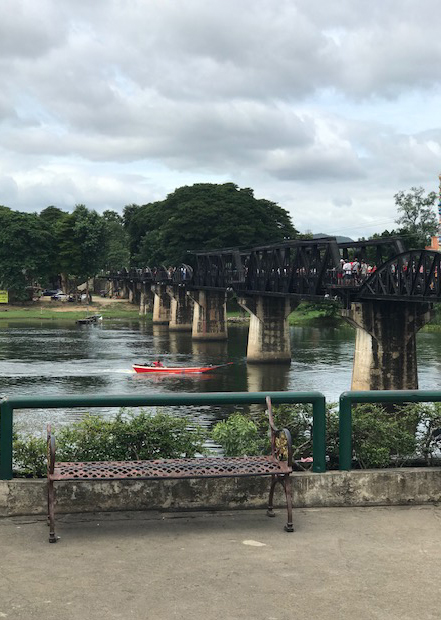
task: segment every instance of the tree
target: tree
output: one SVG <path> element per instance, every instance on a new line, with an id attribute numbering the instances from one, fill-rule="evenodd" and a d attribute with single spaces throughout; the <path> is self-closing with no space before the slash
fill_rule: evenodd
<path id="1" fill-rule="evenodd" d="M 438 224 L 435 212 L 433 208 L 437 197 L 436 192 L 431 192 L 425 197 L 425 190 L 421 187 L 412 187 L 408 193 L 401 191 L 394 195 L 399 217 L 395 222 L 402 227 L 398 233 L 406 236 L 409 249 L 419 249 L 423 248 L 430 243 L 430 237 L 437 234 Z"/>
<path id="2" fill-rule="evenodd" d="M 49 206 L 40 212 L 39 217 L 45 229 L 49 236 L 48 245 L 47 249 L 49 258 L 49 271 L 44 277 L 42 273 L 42 280 L 41 284 L 49 284 L 51 289 L 54 286 L 58 287 L 60 274 L 59 255 L 60 250 L 59 245 L 59 237 L 57 233 L 57 230 L 61 221 L 68 214 L 55 206 Z"/>
<path id="3" fill-rule="evenodd" d="M 105 269 L 110 271 L 119 269 L 122 267 L 128 267 L 130 262 L 129 241 L 128 234 L 123 225 L 123 219 L 116 211 L 105 210 L 102 217 L 105 227 L 105 258 L 104 256 Z"/>
<path id="4" fill-rule="evenodd" d="M 65 214 L 57 223 L 56 229 L 59 249 L 58 262 L 65 288 L 68 275 L 86 282 L 104 267 L 105 245 L 105 235 L 106 231 L 104 219 L 100 217 L 96 211 L 89 210 L 83 205 L 76 205 L 72 214 Z"/>
<path id="5" fill-rule="evenodd" d="M 74 221 L 74 238 L 77 244 L 78 250 L 76 270 L 76 275 L 80 278 L 86 280 L 88 293 L 88 283 L 90 278 L 94 276 L 102 269 L 105 253 L 105 234 L 106 230 L 104 220 L 100 217 L 96 211 L 87 209 L 84 205 L 76 205 L 73 215 Z"/>
<path id="6" fill-rule="evenodd" d="M 32 287 L 36 281 L 45 276 L 50 270 L 50 258 L 49 254 L 50 242 L 50 236 L 37 215 L 17 212 L 5 207 L 0 207 L 0 288 L 7 289 L 10 293 L 11 299 L 21 301 L 30 298 L 26 287 Z"/>
<path id="7" fill-rule="evenodd" d="M 131 243 L 132 261 L 138 265 L 176 264 L 189 261 L 188 250 L 211 250 L 229 247 L 251 247 L 296 238 L 298 234 L 287 211 L 275 203 L 265 199 L 256 199 L 251 188 L 240 189 L 233 183 L 220 184 L 198 184 L 179 188 L 169 195 L 164 201 L 147 205 L 133 209 L 133 204 L 125 217 Z"/>

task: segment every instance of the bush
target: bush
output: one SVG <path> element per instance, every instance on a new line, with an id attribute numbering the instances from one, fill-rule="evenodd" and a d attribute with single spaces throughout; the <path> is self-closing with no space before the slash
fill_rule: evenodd
<path id="1" fill-rule="evenodd" d="M 426 432 L 419 437 L 416 433 L 416 429 L 421 427 L 421 420 L 428 422 L 431 410 L 431 425 L 441 428 L 441 405 L 437 407 L 438 414 L 433 413 L 433 408 L 416 405 L 404 407 L 390 412 L 375 403 L 353 407 L 353 456 L 358 468 L 375 468 L 402 465 L 422 452 L 419 445 L 424 443 L 426 459 L 429 463 L 437 446 L 436 438 L 429 440 Z M 214 428 L 212 435 L 213 439 L 222 446 L 226 455 L 259 454 L 270 452 L 270 444 L 267 413 L 263 412 L 257 416 L 235 414 L 225 422 L 218 423 Z M 287 428 L 291 433 L 293 445 L 293 458 L 298 460 L 312 455 L 312 405 L 282 405 L 273 409 L 274 422 L 277 428 Z M 328 464 L 329 468 L 338 468 L 339 458 L 339 418 L 336 404 L 327 404 L 326 417 L 327 436 L 326 440 Z"/>
<path id="2" fill-rule="evenodd" d="M 165 458 L 193 457 L 198 453 L 204 452 L 205 430 L 198 424 L 189 429 L 187 419 L 161 413 L 150 415 L 144 411 L 137 415 L 121 410 L 113 420 L 106 420 L 96 415 L 87 415 L 80 421 L 69 427 L 61 429 L 56 435 L 57 460 L 66 461 L 127 460 L 137 460 Z M 14 468 L 21 476 L 43 477 L 46 472 L 46 439 L 27 437 L 14 440 Z"/>
<path id="3" fill-rule="evenodd" d="M 235 456 L 263 454 L 269 454 L 271 450 L 268 417 L 267 413 L 263 411 L 257 415 L 245 414 L 233 414 L 227 420 L 219 422 L 214 426 L 212 433 L 213 440 L 221 446 L 226 456 Z M 288 428 L 292 434 L 294 459 L 312 455 L 312 418 L 311 407 L 307 405 L 283 405 L 273 409 L 274 422 L 277 428 Z"/>
<path id="4" fill-rule="evenodd" d="M 42 438 L 27 437 L 25 438 L 17 438 L 13 443 L 14 463 L 21 476 L 36 478 L 45 477 L 47 470 L 47 457 L 46 453 L 47 447 L 46 440 Z"/>
<path id="5" fill-rule="evenodd" d="M 399 408 L 392 412 L 387 411 L 380 404 L 366 404 L 354 407 L 353 416 L 353 456 L 360 468 L 377 468 L 402 465 L 414 457 L 417 451 L 416 430 L 419 421 L 417 409 Z"/>
<path id="6" fill-rule="evenodd" d="M 262 453 L 265 441 L 261 435 L 255 422 L 245 415 L 239 414 L 234 414 L 226 420 L 217 423 L 212 432 L 212 439 L 222 447 L 225 456 L 239 456 L 246 455 L 250 456 Z"/>

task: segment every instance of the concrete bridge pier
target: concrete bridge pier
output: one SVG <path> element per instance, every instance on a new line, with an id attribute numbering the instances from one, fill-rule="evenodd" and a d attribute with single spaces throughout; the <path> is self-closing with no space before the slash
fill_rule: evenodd
<path id="1" fill-rule="evenodd" d="M 160 325 L 169 325 L 170 317 L 170 297 L 167 293 L 166 286 L 165 284 L 155 284 L 150 288 L 154 294 L 153 313 L 153 324 Z"/>
<path id="2" fill-rule="evenodd" d="M 187 295 L 185 287 L 177 284 L 167 286 L 167 293 L 170 298 L 170 318 L 169 327 L 170 331 L 192 331 L 193 315 L 193 300 Z"/>
<path id="3" fill-rule="evenodd" d="M 226 301 L 226 291 L 202 290 L 194 290 L 188 293 L 194 302 L 193 320 L 192 327 L 192 338 L 196 340 L 226 340 L 228 336 L 227 331 Z"/>
<path id="4" fill-rule="evenodd" d="M 139 312 L 140 316 L 146 315 L 147 313 L 152 311 L 153 307 L 154 295 L 150 287 L 143 283 L 141 283 L 140 294 L 140 308 Z"/>
<path id="5" fill-rule="evenodd" d="M 125 280 L 122 281 L 121 290 L 121 297 L 124 299 L 129 299 L 129 286 L 127 281 Z"/>
<path id="6" fill-rule="evenodd" d="M 291 351 L 288 318 L 289 314 L 298 306 L 298 302 L 286 297 L 273 297 L 261 295 L 262 296 L 243 296 L 237 301 L 250 315 L 250 322 L 247 351 L 247 362 L 254 363 L 289 363 L 291 359 Z"/>
<path id="7" fill-rule="evenodd" d="M 401 302 L 372 300 L 352 303 L 350 310 L 342 310 L 342 316 L 356 328 L 356 336 L 351 390 L 411 390 L 418 389 L 416 342 L 416 334 L 432 317 L 432 307 L 430 303 Z"/>

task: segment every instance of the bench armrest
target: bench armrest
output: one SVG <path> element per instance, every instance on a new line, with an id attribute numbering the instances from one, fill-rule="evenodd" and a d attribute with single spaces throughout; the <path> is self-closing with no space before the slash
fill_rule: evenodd
<path id="1" fill-rule="evenodd" d="M 281 429 L 277 429 L 274 423 L 271 400 L 269 396 L 267 396 L 266 401 L 269 423 L 271 439 L 271 455 L 278 460 L 282 460 L 287 461 L 288 466 L 292 467 L 293 461 L 292 439 L 290 431 L 285 428 Z"/>
<path id="2" fill-rule="evenodd" d="M 51 426 L 49 423 L 47 426 L 47 471 L 48 475 L 53 474 L 55 465 L 55 452 L 56 454 L 55 445 L 55 437 L 51 430 Z"/>

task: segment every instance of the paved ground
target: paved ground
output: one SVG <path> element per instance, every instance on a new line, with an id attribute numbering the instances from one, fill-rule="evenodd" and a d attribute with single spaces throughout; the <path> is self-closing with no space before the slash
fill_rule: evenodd
<path id="1" fill-rule="evenodd" d="M 0 519 L 0 617 L 15 620 L 82 620 L 145 619 L 248 620 L 433 619 L 441 617 L 440 585 L 441 563 L 441 507 L 425 507 L 317 509 L 297 510 L 295 514 L 296 533 L 286 534 L 282 529 L 284 514 L 280 511 L 275 519 L 268 519 L 261 510 L 220 513 L 186 513 L 162 515 L 155 513 L 118 513 L 107 515 L 61 517 L 58 523 L 59 543 L 47 544 L 47 528 L 43 520 L 30 517 Z"/>

